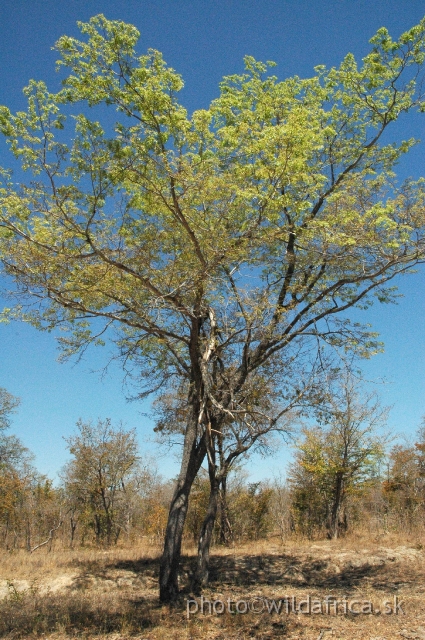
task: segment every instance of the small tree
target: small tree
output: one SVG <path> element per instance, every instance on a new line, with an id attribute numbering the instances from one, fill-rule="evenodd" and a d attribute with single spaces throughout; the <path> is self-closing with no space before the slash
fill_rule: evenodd
<path id="1" fill-rule="evenodd" d="M 417 430 L 415 445 L 395 445 L 389 455 L 387 479 L 383 482 L 383 493 L 387 503 L 388 514 L 393 521 L 393 525 L 398 529 L 414 528 L 423 526 L 425 506 L 425 419 L 423 419 L 421 427 Z"/>
<path id="2" fill-rule="evenodd" d="M 255 541 L 265 537 L 271 528 L 272 522 L 270 516 L 270 511 L 272 500 L 273 490 L 269 487 L 259 482 L 254 483 L 250 483 L 233 498 L 230 510 L 233 523 L 234 535 L 242 539 Z"/>
<path id="3" fill-rule="evenodd" d="M 70 500 L 77 505 L 80 512 L 93 529 L 98 543 L 116 543 L 124 525 L 127 495 L 127 483 L 136 471 L 138 459 L 136 438 L 134 430 L 126 431 L 121 427 L 117 429 L 111 426 L 111 421 L 108 419 L 94 424 L 81 421 L 77 422 L 78 434 L 67 439 L 68 449 L 74 458 L 64 467 L 63 480 L 66 493 Z"/>
<path id="4" fill-rule="evenodd" d="M 0 521 L 2 528 L 2 532 L 3 544 L 8 548 L 9 540 L 9 535 L 11 531 L 15 530 L 15 538 L 14 545 L 16 545 L 18 536 L 17 527 L 17 505 L 22 489 L 22 478 L 19 471 L 23 461 L 28 459 L 28 451 L 15 436 L 6 435 L 5 432 L 10 425 L 11 414 L 19 404 L 19 400 L 13 396 L 3 388 L 0 388 Z"/>
<path id="5" fill-rule="evenodd" d="M 47 477 L 38 473 L 32 463 L 34 457 L 30 452 L 15 435 L 9 435 L 4 432 L 10 427 L 11 415 L 19 404 L 19 400 L 4 389 L 0 389 L 0 525 L 4 547 L 11 547 L 25 546 L 28 551 L 32 551 L 34 542 L 39 542 L 56 523 L 58 514 L 56 493 Z"/>
<path id="6" fill-rule="evenodd" d="M 307 528 L 311 534 L 312 525 L 325 524 L 329 537 L 334 538 L 347 529 L 347 513 L 343 511 L 350 494 L 364 486 L 368 479 L 376 474 L 377 462 L 383 458 L 385 438 L 377 430 L 384 425 L 388 414 L 388 409 L 382 409 L 374 394 L 361 394 L 358 382 L 348 373 L 339 383 L 339 388 L 330 390 L 324 414 L 328 421 L 325 427 L 304 428 L 304 440 L 298 444 L 295 461 L 291 468 L 290 479 L 293 489 L 294 507 L 299 517 L 307 520 Z"/>
<path id="7" fill-rule="evenodd" d="M 273 526 L 279 533 L 282 542 L 286 541 L 292 533 L 294 528 L 291 495 L 290 489 L 286 480 L 281 477 L 275 479 L 273 485 L 273 491 L 271 503 L 271 517 Z"/>

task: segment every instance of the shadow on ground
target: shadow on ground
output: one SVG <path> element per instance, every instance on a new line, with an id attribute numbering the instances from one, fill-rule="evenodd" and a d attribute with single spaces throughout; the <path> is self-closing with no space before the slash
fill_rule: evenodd
<path id="1" fill-rule="evenodd" d="M 210 587 L 216 589 L 222 586 L 257 587 L 274 585 L 292 587 L 311 586 L 319 589 L 340 588 L 345 590 L 356 589 L 363 584 L 384 590 L 397 590 L 398 586 L 413 584 L 417 581 L 417 572 L 411 571 L 403 564 L 397 563 L 393 557 L 359 557 L 352 553 L 350 559 L 340 563 L 331 558 L 319 559 L 286 554 L 224 555 L 212 553 L 210 561 Z M 159 575 L 159 558 L 142 558 L 137 560 L 129 560 L 106 563 L 101 561 L 86 563 L 74 563 L 75 567 L 79 566 L 80 572 L 74 583 L 75 588 L 89 579 L 108 580 L 114 572 L 126 574 L 129 580 L 143 581 L 146 577 L 154 588 Z M 195 566 L 195 557 L 183 555 L 181 563 L 181 581 L 184 593 L 188 591 Z"/>
<path id="2" fill-rule="evenodd" d="M 159 558 L 145 558 L 113 561 L 105 556 L 87 562 L 73 560 L 69 567 L 75 572 L 70 584 L 58 591 L 47 592 L 33 588 L 18 592 L 12 590 L 9 597 L 0 602 L 0 636 L 14 638 L 40 637 L 59 631 L 74 636 L 94 637 L 103 634 L 120 634 L 124 637 L 163 638 L 170 640 L 176 638 L 258 638 L 288 637 L 290 627 L 299 624 L 295 619 L 284 620 L 270 616 L 220 616 L 199 618 L 193 622 L 197 631 L 188 626 L 185 601 L 190 591 L 195 560 L 194 556 L 183 556 L 181 577 L 182 597 L 176 608 L 171 611 L 159 605 L 157 595 Z M 394 592 L 401 586 L 415 585 L 418 581 L 419 564 L 398 562 L 398 557 L 382 550 L 382 554 L 336 553 L 295 554 L 277 553 L 249 555 L 216 553 L 211 555 L 209 588 L 205 590 L 206 597 L 213 597 L 213 593 L 232 593 L 245 599 L 260 593 L 265 597 L 276 597 L 278 592 L 300 590 L 305 593 L 307 589 L 324 595 L 330 591 L 344 594 L 368 588 Z M 205 628 L 210 625 L 211 635 L 204 635 Z"/>
<path id="3" fill-rule="evenodd" d="M 359 555 L 353 552 L 345 555 L 345 559 L 329 557 L 318 559 L 308 555 L 304 556 L 283 554 L 231 555 L 227 556 L 212 554 L 210 562 L 210 587 L 217 590 L 224 586 L 236 588 L 259 588 L 272 586 L 294 588 L 307 587 L 326 590 L 335 589 L 348 594 L 362 587 L 366 587 L 388 592 L 395 592 L 401 587 L 418 585 L 418 572 L 422 574 L 422 562 L 417 564 L 413 562 L 397 562 L 395 555 Z M 190 580 L 195 564 L 193 559 L 186 559 L 182 564 L 184 578 L 188 589 L 190 589 Z"/>

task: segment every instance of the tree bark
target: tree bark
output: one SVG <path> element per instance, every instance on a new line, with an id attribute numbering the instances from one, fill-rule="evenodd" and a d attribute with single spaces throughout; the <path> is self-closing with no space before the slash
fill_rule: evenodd
<path id="1" fill-rule="evenodd" d="M 76 528 L 77 526 L 77 522 L 74 518 L 72 514 L 70 517 L 70 548 L 73 549 L 73 546 Z"/>
<path id="2" fill-rule="evenodd" d="M 209 576 L 209 567 L 210 549 L 212 541 L 214 526 L 216 520 L 220 497 L 220 486 L 225 495 L 220 498 L 226 502 L 226 483 L 229 470 L 229 465 L 224 458 L 221 442 L 221 438 L 219 438 L 219 446 L 220 468 L 217 470 L 215 445 L 213 438 L 210 438 L 208 448 L 208 462 L 210 485 L 210 492 L 207 510 L 201 530 L 199 535 L 197 565 L 193 587 L 195 592 L 199 594 L 203 587 L 208 584 Z M 219 433 L 220 430 L 218 421 L 213 421 L 214 433 Z"/>
<path id="3" fill-rule="evenodd" d="M 342 503 L 343 495 L 343 488 L 344 478 L 342 472 L 338 472 L 336 476 L 333 505 L 332 506 L 330 526 L 329 533 L 329 537 L 333 539 L 337 539 L 339 534 L 339 517 Z"/>
<path id="4" fill-rule="evenodd" d="M 179 592 L 178 579 L 182 537 L 188 506 L 190 490 L 205 456 L 206 452 L 205 439 L 203 435 L 198 443 L 198 430 L 197 415 L 193 415 L 186 431 L 184 443 L 181 467 L 170 507 L 164 542 L 164 548 L 160 563 L 160 602 L 165 603 L 172 603 L 176 601 Z"/>
<path id="5" fill-rule="evenodd" d="M 215 467 L 210 472 L 210 492 L 207 510 L 201 529 L 198 542 L 198 549 L 197 564 L 193 587 L 195 593 L 199 594 L 203 586 L 208 585 L 209 573 L 209 555 L 213 531 L 218 509 L 220 480 L 215 477 Z"/>
<path id="6" fill-rule="evenodd" d="M 227 500 L 227 475 L 222 478 L 221 482 L 220 499 L 220 530 L 219 539 L 220 543 L 224 545 L 228 545 L 232 537 L 232 531 L 229 519 L 228 505 Z"/>

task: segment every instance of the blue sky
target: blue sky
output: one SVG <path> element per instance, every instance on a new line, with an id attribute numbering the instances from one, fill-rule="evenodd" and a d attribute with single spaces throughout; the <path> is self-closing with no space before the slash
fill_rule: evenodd
<path id="1" fill-rule="evenodd" d="M 58 78 L 54 71 L 56 55 L 50 48 L 62 34 L 78 35 L 76 20 L 86 21 L 100 11 L 110 19 L 119 19 L 135 24 L 141 33 L 139 48 L 141 53 L 149 47 L 161 50 L 167 62 L 183 75 L 185 86 L 180 98 L 189 110 L 206 107 L 217 94 L 217 86 L 223 75 L 240 72 L 244 55 L 278 62 L 276 72 L 280 79 L 291 75 L 310 76 L 316 64 L 337 65 L 348 50 L 360 58 L 367 53 L 369 39 L 379 27 L 386 26 L 395 37 L 419 21 L 425 14 L 425 2 L 416 0 L 366 0 L 313 1 L 275 0 L 128 0 L 121 2 L 86 0 L 59 1 L 55 0 L 1 0 L 0 9 L 0 102 L 15 110 L 25 107 L 22 89 L 30 78 L 45 80 L 53 89 L 57 88 Z M 93 350 L 78 364 L 58 364 L 54 335 L 39 332 L 23 324 L 0 325 L 0 385 L 21 398 L 22 403 L 13 423 L 13 430 L 35 454 L 39 470 L 54 476 L 67 459 L 64 437 L 71 433 L 78 418 L 93 419 L 109 417 L 137 430 L 142 450 L 156 456 L 160 472 L 168 478 L 177 472 L 174 456 L 160 456 L 152 441 L 152 424 L 142 413 L 149 410 L 149 403 L 127 403 L 122 371 L 114 364 L 102 378 L 100 373 L 110 354 L 108 347 Z M 389 424 L 395 430 L 411 438 L 425 411 L 425 338 L 424 334 L 425 300 L 424 270 L 399 282 L 403 297 L 397 306 L 377 306 L 360 316 L 379 332 L 386 345 L 385 354 L 376 357 L 364 365 L 366 376 L 374 380 L 385 378 L 387 383 L 378 387 L 383 403 L 394 405 Z M 281 453 L 270 460 L 253 459 L 248 468 L 254 478 L 269 477 L 278 473 L 287 456 Z M 419 145 L 399 169 L 404 176 L 424 174 L 424 145 Z M 400 135 L 425 139 L 425 120 L 424 116 L 403 121 L 397 130 Z M 0 143 L 0 165 L 7 166 L 10 158 Z"/>

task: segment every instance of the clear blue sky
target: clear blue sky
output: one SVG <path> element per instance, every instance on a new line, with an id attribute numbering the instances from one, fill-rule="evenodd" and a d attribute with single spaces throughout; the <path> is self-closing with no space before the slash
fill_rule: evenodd
<path id="1" fill-rule="evenodd" d="M 394 37 L 418 22 L 425 13 L 425 3 L 421 0 L 315 0 L 161 0 L 128 0 L 121 2 L 86 0 L 1 0 L 0 8 L 0 102 L 15 110 L 25 107 L 22 88 L 30 78 L 42 79 L 55 89 L 58 81 L 54 71 L 56 55 L 50 48 L 62 34 L 78 35 L 76 20 L 86 21 L 100 11 L 110 19 L 120 19 L 135 24 L 141 33 L 140 53 L 149 47 L 161 50 L 167 62 L 183 75 L 186 84 L 181 99 L 189 110 L 206 107 L 217 94 L 217 86 L 222 76 L 242 71 L 242 56 L 249 54 L 261 60 L 275 60 L 278 64 L 277 75 L 282 78 L 295 74 L 308 77 L 316 64 L 337 65 L 348 50 L 360 58 L 367 53 L 369 39 L 379 27 L 386 26 Z M 140 413 L 149 409 L 149 404 L 126 403 L 122 372 L 113 366 L 105 377 L 90 372 L 106 365 L 109 348 L 92 350 L 80 364 L 58 364 L 54 337 L 21 324 L 0 325 L 0 385 L 21 398 L 22 404 L 13 424 L 13 430 L 35 454 L 39 470 L 54 477 L 67 458 L 63 437 L 72 433 L 77 418 L 92 419 L 110 417 L 115 421 L 121 420 L 129 427 L 136 427 L 143 450 L 159 454 L 152 443 L 152 424 Z M 397 306 L 378 306 L 361 316 L 379 331 L 386 345 L 386 353 L 376 357 L 364 367 L 366 374 L 373 379 L 385 377 L 389 383 L 379 389 L 384 403 L 394 405 L 390 421 L 395 430 L 412 437 L 425 411 L 425 338 L 424 334 L 425 300 L 425 271 L 400 281 L 400 290 L 405 296 Z M 403 175 L 425 175 L 424 148 L 421 144 L 401 168 Z M 249 466 L 256 479 L 278 472 L 284 455 L 267 461 L 255 459 Z M 403 137 L 416 136 L 425 140 L 425 116 L 402 124 L 398 130 Z M 158 458 L 159 471 L 168 477 L 178 469 L 172 456 Z M 7 166 L 10 161 L 0 143 L 0 165 Z"/>

